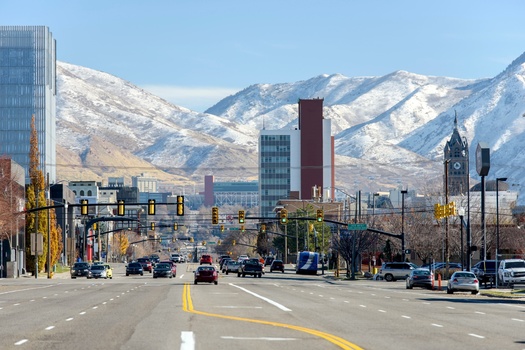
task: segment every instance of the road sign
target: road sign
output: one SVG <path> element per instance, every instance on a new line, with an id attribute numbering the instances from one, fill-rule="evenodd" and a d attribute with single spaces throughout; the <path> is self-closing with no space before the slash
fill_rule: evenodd
<path id="1" fill-rule="evenodd" d="M 351 230 L 359 230 L 357 231 L 367 230 L 367 224 L 359 223 L 357 224 L 348 224 L 348 229 Z"/>

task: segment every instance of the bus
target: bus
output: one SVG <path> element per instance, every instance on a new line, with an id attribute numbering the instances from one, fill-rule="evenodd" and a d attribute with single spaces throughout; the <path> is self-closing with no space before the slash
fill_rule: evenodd
<path id="1" fill-rule="evenodd" d="M 315 252 L 307 251 L 303 251 L 299 253 L 297 260 L 296 269 L 296 274 L 317 274 L 319 258 L 319 253 Z"/>

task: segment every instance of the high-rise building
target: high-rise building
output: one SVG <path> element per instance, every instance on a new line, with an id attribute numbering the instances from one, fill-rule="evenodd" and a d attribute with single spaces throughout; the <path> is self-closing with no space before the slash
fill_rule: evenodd
<path id="1" fill-rule="evenodd" d="M 323 189 L 328 189 L 333 197 L 335 177 L 334 166 L 334 142 L 331 133 L 331 121 L 322 117 L 323 99 L 300 99 L 298 108 L 299 112 L 298 127 L 291 130 L 262 130 L 259 139 L 259 202 L 261 216 L 266 217 L 276 215 L 273 211 L 278 201 L 282 199 L 294 199 L 311 200 L 318 196 Z M 313 192 L 314 188 L 319 190 Z"/>
<path id="2" fill-rule="evenodd" d="M 56 177 L 56 44 L 49 29 L 44 26 L 0 26 L 0 154 L 9 156 L 24 168 L 26 183 L 28 182 L 29 157 L 31 128 L 31 118 L 35 116 L 35 125 L 38 136 L 38 146 L 40 154 L 40 168 L 45 175 L 49 174 L 50 183 L 55 183 Z"/>

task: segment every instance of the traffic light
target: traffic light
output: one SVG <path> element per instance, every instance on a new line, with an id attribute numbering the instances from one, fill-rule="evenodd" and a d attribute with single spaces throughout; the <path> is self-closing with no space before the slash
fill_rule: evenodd
<path id="1" fill-rule="evenodd" d="M 206 245 L 206 241 L 204 239 L 202 242 L 203 247 L 204 246 Z"/>
<path id="2" fill-rule="evenodd" d="M 434 206 L 434 218 L 436 219 L 440 219 L 440 204 L 436 203 Z"/>
<path id="3" fill-rule="evenodd" d="M 94 222 L 92 226 L 93 230 L 97 230 L 97 222 L 96 222 L 95 223 Z"/>
<path id="4" fill-rule="evenodd" d="M 125 214 L 125 202 L 124 200 L 120 200 L 118 201 L 117 214 L 119 216 L 124 216 Z"/>
<path id="5" fill-rule="evenodd" d="M 212 223 L 213 225 L 217 225 L 219 222 L 219 208 L 215 206 L 213 207 L 212 208 Z"/>
<path id="6" fill-rule="evenodd" d="M 174 223 L 173 227 L 174 231 L 177 231 L 178 229 L 178 223 Z"/>
<path id="7" fill-rule="evenodd" d="M 178 195 L 177 198 L 177 211 L 176 215 L 179 216 L 184 216 L 184 196 L 180 195 Z"/>
<path id="8" fill-rule="evenodd" d="M 222 244 L 222 242 L 219 238 L 217 244 L 220 245 Z"/>
<path id="9" fill-rule="evenodd" d="M 266 224 L 261 224 L 260 228 L 261 232 L 262 233 L 266 233 Z"/>
<path id="10" fill-rule="evenodd" d="M 220 231 L 223 232 L 224 232 L 224 225 L 220 225 Z"/>
<path id="11" fill-rule="evenodd" d="M 238 213 L 238 220 L 239 224 L 243 224 L 245 221 L 245 211 L 243 210 L 239 210 Z"/>
<path id="12" fill-rule="evenodd" d="M 80 200 L 81 208 L 81 215 L 88 215 L 88 200 L 86 199 L 82 199 Z"/>
<path id="13" fill-rule="evenodd" d="M 451 215 L 455 216 L 456 214 L 456 207 L 455 202 L 451 202 L 448 204 L 449 208 L 449 216 Z"/>
<path id="14" fill-rule="evenodd" d="M 280 220 L 281 224 L 287 224 L 288 222 L 288 215 L 287 210 L 283 208 L 283 209 L 280 210 Z"/>
<path id="15" fill-rule="evenodd" d="M 324 214 L 322 209 L 317 209 L 317 213 L 316 218 L 317 218 L 317 222 L 322 222 L 324 218 Z"/>
<path id="16" fill-rule="evenodd" d="M 194 243 L 192 242 L 194 242 L 194 238 L 192 236 L 190 239 L 190 242 Z"/>
<path id="17" fill-rule="evenodd" d="M 235 238 L 232 242 L 232 245 L 235 246 L 236 245 L 236 241 Z"/>
<path id="18" fill-rule="evenodd" d="M 155 230 L 155 222 L 151 222 L 150 225 L 150 230 L 153 231 Z"/>
<path id="19" fill-rule="evenodd" d="M 242 225 L 240 227 L 241 232 L 245 233 L 243 232 L 245 232 L 245 227 L 246 226 Z"/>
<path id="20" fill-rule="evenodd" d="M 155 215 L 155 199 L 149 199 L 148 202 L 148 215 Z"/>

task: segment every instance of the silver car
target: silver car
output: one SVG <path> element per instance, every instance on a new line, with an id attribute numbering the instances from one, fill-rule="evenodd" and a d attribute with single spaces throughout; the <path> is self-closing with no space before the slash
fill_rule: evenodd
<path id="1" fill-rule="evenodd" d="M 479 293 L 479 283 L 478 279 L 474 273 L 466 271 L 455 271 L 448 282 L 447 289 L 447 294 L 452 294 L 456 291 L 469 291 L 474 295 Z"/>

